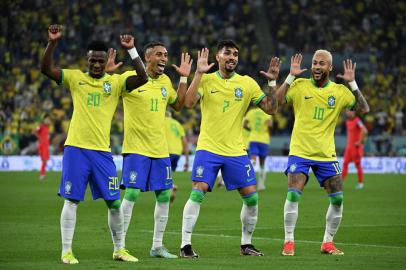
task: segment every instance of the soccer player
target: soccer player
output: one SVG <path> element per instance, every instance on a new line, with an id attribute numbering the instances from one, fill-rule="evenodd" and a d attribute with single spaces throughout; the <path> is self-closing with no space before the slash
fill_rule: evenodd
<path id="1" fill-rule="evenodd" d="M 176 171 L 176 170 L 182 152 L 185 158 L 183 169 L 184 172 L 188 171 L 189 165 L 189 148 L 187 140 L 185 135 L 185 131 L 182 125 L 176 120 L 172 117 L 172 113 L 167 109 L 166 116 L 166 136 L 168 144 L 172 171 Z M 170 202 L 173 202 L 176 196 L 177 187 L 174 183 L 173 186 L 170 197 Z"/>
<path id="2" fill-rule="evenodd" d="M 240 255 L 263 256 L 263 253 L 256 249 L 251 242 L 257 220 L 258 208 L 258 195 L 256 189 L 256 178 L 242 139 L 243 118 L 251 102 L 258 106 L 268 114 L 273 114 L 277 111 L 276 82 L 280 66 L 280 61 L 277 57 L 272 58 L 267 72 L 261 71 L 262 75 L 268 78 L 270 88 L 268 94 L 264 94 L 259 86 L 251 77 L 239 75 L 235 71 L 238 63 L 239 48 L 232 40 L 225 40 L 218 43 L 216 58 L 218 65 L 218 70 L 213 73 L 206 74 L 215 63 L 208 64 L 209 49 L 205 48 L 198 52 L 197 68 L 192 82 L 186 94 L 185 105 L 190 108 L 195 106 L 199 100 L 202 113 L 201 125 L 192 172 L 192 191 L 183 211 L 182 238 L 180 256 L 187 258 L 197 258 L 198 256 L 192 248 L 191 243 L 192 232 L 198 217 L 201 205 L 206 193 L 212 190 L 219 170 L 221 170 L 227 190 L 238 190 L 242 198 L 243 202 L 240 218 L 242 223 L 242 233 Z"/>
<path id="3" fill-rule="evenodd" d="M 141 191 L 155 191 L 156 201 L 154 215 L 154 230 L 152 247 L 150 251 L 151 256 L 171 259 L 177 257 L 166 249 L 163 244 L 163 237 L 168 219 L 170 196 L 172 185 L 172 173 L 165 130 L 165 114 L 168 104 L 178 112 L 183 106 L 187 87 L 187 78 L 190 73 L 192 61 L 188 53 L 182 53 L 180 66 L 172 65 L 181 76 L 177 92 L 173 87 L 170 78 L 163 73 L 168 60 L 168 51 L 162 42 L 153 42 L 145 46 L 145 57 L 148 82 L 130 93 L 123 93 L 124 117 L 124 139 L 122 152 L 124 157 L 123 162 L 122 181 L 126 189 L 122 205 L 124 216 L 124 230 L 126 235 L 131 218 L 133 207 Z"/>
<path id="4" fill-rule="evenodd" d="M 41 123 L 36 130 L 36 135 L 38 139 L 38 152 L 41 159 L 40 178 L 39 176 L 40 181 L 45 179 L 47 160 L 48 161 L 50 157 L 49 150 L 49 128 L 51 124 L 51 119 L 49 114 L 45 114 Z"/>
<path id="5" fill-rule="evenodd" d="M 269 151 L 269 147 L 271 131 L 272 123 L 271 116 L 265 113 L 259 108 L 249 110 L 245 118 L 244 125 L 245 129 L 250 130 L 249 141 L 249 155 L 253 164 L 254 168 L 258 157 L 259 161 L 259 172 L 258 191 L 264 190 L 265 188 L 266 171 L 265 170 L 265 161 Z"/>
<path id="6" fill-rule="evenodd" d="M 130 91 L 146 83 L 147 77 L 144 66 L 134 46 L 134 38 L 130 35 L 120 35 L 121 45 L 128 50 L 138 76 L 125 77 L 118 75 L 110 75 L 105 72 L 108 51 L 104 42 L 96 41 L 90 43 L 87 50 L 88 73 L 77 69 L 61 69 L 54 67 L 52 59 L 57 42 L 62 37 L 62 27 L 58 25 L 51 25 L 48 30 L 48 43 L 41 64 L 41 72 L 59 84 L 62 84 L 70 90 L 72 94 L 74 109 L 64 150 L 62 177 L 59 191 L 59 195 L 65 198 L 60 220 L 62 241 L 62 262 L 66 264 L 77 264 L 78 262 L 72 251 L 72 241 L 75 229 L 77 208 L 80 201 L 84 200 L 85 192 L 88 182 L 92 191 L 93 199 L 103 198 L 108 206 L 108 222 L 114 245 L 113 260 L 135 262 L 139 260 L 128 253 L 124 246 L 124 222 L 123 213 L 120 208 L 120 198 L 119 183 L 116 170 L 110 148 L 110 131 L 112 119 L 121 93 Z"/>
<path id="7" fill-rule="evenodd" d="M 333 68 L 331 52 L 324 50 L 317 50 L 313 55 L 310 79 L 298 79 L 294 82 L 294 78 L 306 70 L 300 68 L 302 54 L 293 55 L 291 59 L 290 74 L 278 90 L 279 103 L 292 103 L 295 116 L 295 121 L 291 138 L 289 155 L 287 168 L 285 172 L 288 178 L 288 190 L 284 208 L 285 242 L 283 248 L 282 255 L 293 256 L 295 252 L 294 247 L 294 231 L 298 215 L 298 203 L 302 195 L 303 190 L 308 180 L 309 169 L 311 168 L 321 186 L 327 192 L 330 203 L 326 216 L 326 228 L 320 252 L 335 255 L 344 255 L 342 251 L 336 248 L 333 243 L 333 238 L 337 231 L 342 218 L 343 202 L 342 182 L 340 169 L 335 150 L 334 137 L 334 130 L 341 111 L 346 108 L 354 109 L 362 113 L 367 113 L 370 109 L 355 81 L 355 70 L 356 64 L 349 59 L 344 62 L 344 73 L 336 76 L 349 83 L 352 93 L 346 86 L 330 81 L 329 75 Z"/>
<path id="8" fill-rule="evenodd" d="M 350 162 L 354 162 L 357 170 L 358 179 L 358 183 L 355 189 L 363 189 L 364 185 L 363 180 L 363 170 L 361 162 L 363 155 L 363 143 L 366 136 L 368 132 L 366 128 L 363 124 L 360 118 L 356 116 L 355 112 L 350 110 L 346 110 L 346 116 L 347 118 L 345 123 L 347 131 L 347 142 L 344 154 L 343 161 L 343 166 L 342 177 L 344 182 L 348 172 L 348 166 Z"/>

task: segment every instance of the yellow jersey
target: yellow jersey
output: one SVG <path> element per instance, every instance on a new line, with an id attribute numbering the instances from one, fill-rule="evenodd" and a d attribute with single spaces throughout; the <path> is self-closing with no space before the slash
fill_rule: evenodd
<path id="1" fill-rule="evenodd" d="M 176 120 L 170 117 L 166 117 L 166 121 L 165 125 L 166 131 L 166 136 L 168 144 L 169 153 L 171 154 L 182 155 L 183 146 L 182 141 L 182 137 L 186 136 L 185 135 L 185 131 L 182 125 Z"/>
<path id="2" fill-rule="evenodd" d="M 316 85 L 313 79 L 296 79 L 292 84 L 288 90 L 285 98 L 287 102 L 292 102 L 294 111 L 295 120 L 290 145 L 290 151 L 289 155 L 293 155 L 317 161 L 336 161 L 336 156 L 334 137 L 334 131 L 340 114 L 344 108 L 352 108 L 355 104 L 355 98 L 351 91 L 343 85 L 329 81 L 324 87 L 320 88 Z"/>
<path id="3" fill-rule="evenodd" d="M 248 125 L 250 129 L 250 133 L 249 140 L 251 142 L 259 142 L 265 144 L 269 144 L 270 142 L 269 123 L 271 119 L 271 115 L 266 114 L 264 111 L 259 108 L 254 108 L 247 112 L 246 118 L 248 121 Z"/>
<path id="4" fill-rule="evenodd" d="M 125 91 L 125 80 L 123 76 L 115 74 L 111 75 L 105 73 L 102 78 L 93 78 L 87 73 L 73 69 L 63 69 L 61 83 L 69 89 L 71 93 L 74 107 L 72 118 L 70 122 L 67 139 L 66 138 L 65 145 L 73 146 L 93 150 L 106 151 L 111 151 L 110 146 L 110 132 L 112 120 L 122 91 Z"/>
<path id="5" fill-rule="evenodd" d="M 199 137 L 196 150 L 205 150 L 219 155 L 228 156 L 237 156 L 246 155 L 246 147 L 243 141 L 242 132 L 243 126 L 243 118 L 250 104 L 251 103 L 258 104 L 265 96 L 257 83 L 250 76 L 242 76 L 236 73 L 229 79 L 223 79 L 218 71 L 210 74 L 203 74 L 199 87 L 200 103 L 202 117 Z"/>
<path id="6" fill-rule="evenodd" d="M 154 158 L 160 158 L 169 157 L 165 126 L 165 114 L 167 105 L 175 103 L 177 99 L 177 93 L 173 87 L 170 78 L 164 74 L 155 79 L 149 77 L 147 83 L 130 92 L 123 92 L 124 122 L 124 138 L 122 150 L 122 154 L 134 153 Z M 131 72 L 127 72 L 122 75 L 131 75 Z"/>

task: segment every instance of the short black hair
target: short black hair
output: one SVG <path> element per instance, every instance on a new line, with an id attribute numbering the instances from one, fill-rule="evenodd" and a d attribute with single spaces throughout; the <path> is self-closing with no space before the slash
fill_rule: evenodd
<path id="1" fill-rule="evenodd" d="M 103 41 L 102 41 L 97 40 L 90 42 L 87 47 L 87 51 L 102 51 L 106 52 L 108 51 L 108 47 L 106 45 Z"/>
<path id="2" fill-rule="evenodd" d="M 44 113 L 42 117 L 42 119 L 51 118 L 51 115 L 48 113 Z"/>
<path id="3" fill-rule="evenodd" d="M 235 49 L 239 50 L 239 48 L 236 43 L 232 40 L 223 40 L 219 42 L 217 46 L 217 51 L 219 51 L 225 47 L 235 48 Z"/>
<path id="4" fill-rule="evenodd" d="M 161 46 L 166 47 L 163 42 L 159 41 L 154 41 L 152 42 L 151 42 L 145 45 L 144 48 L 144 53 L 146 53 L 148 49 L 153 48 L 157 46 Z"/>

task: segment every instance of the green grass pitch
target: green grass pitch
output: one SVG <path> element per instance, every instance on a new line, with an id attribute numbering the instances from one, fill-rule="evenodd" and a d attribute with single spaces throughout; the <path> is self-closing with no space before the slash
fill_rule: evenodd
<path id="1" fill-rule="evenodd" d="M 260 193 L 259 218 L 253 240 L 256 247 L 265 253 L 265 257 L 243 257 L 239 255 L 241 225 L 239 216 L 242 203 L 237 191 L 226 192 L 224 188 L 215 190 L 207 195 L 202 205 L 199 218 L 193 236 L 193 246 L 200 256 L 197 260 L 176 259 L 172 260 L 149 258 L 149 252 L 152 242 L 154 194 L 149 192 L 141 195 L 134 208 L 133 216 L 127 239 L 127 248 L 141 260 L 137 263 L 116 262 L 112 260 L 112 244 L 107 222 L 107 210 L 103 200 L 92 201 L 88 191 L 86 200 L 79 205 L 73 247 L 74 252 L 81 263 L 74 266 L 63 265 L 60 261 L 60 238 L 59 219 L 63 200 L 56 196 L 61 173 L 50 173 L 44 182 L 38 181 L 38 172 L 0 172 L 1 193 L 0 200 L 0 269 L 160 269 L 164 270 L 173 269 L 336 269 L 406 269 L 406 205 L 405 201 L 406 179 L 405 175 L 365 175 L 365 190 L 355 190 L 355 175 L 349 175 L 344 188 L 344 217 L 339 231 L 335 238 L 336 245 L 345 252 L 344 256 L 338 257 L 319 254 L 319 250 L 324 231 L 326 210 L 328 205 L 327 197 L 312 175 L 299 206 L 299 217 L 296 229 L 296 257 L 284 257 L 280 255 L 284 235 L 283 230 L 283 206 L 286 194 L 286 177 L 281 173 L 268 174 L 266 190 Z M 174 173 L 174 179 L 179 187 L 178 195 L 171 208 L 164 243 L 170 251 L 178 254 L 181 237 L 182 210 L 190 192 L 191 186 L 188 173 Z"/>

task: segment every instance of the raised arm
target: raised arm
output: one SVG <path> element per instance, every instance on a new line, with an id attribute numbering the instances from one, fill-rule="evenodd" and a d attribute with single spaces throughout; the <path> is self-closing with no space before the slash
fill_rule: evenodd
<path id="1" fill-rule="evenodd" d="M 369 112 L 369 106 L 366 100 L 359 89 L 355 80 L 355 75 L 356 63 L 353 64 L 352 60 L 350 59 L 346 59 L 348 60 L 343 61 L 344 70 L 344 74 L 339 74 L 336 76 L 346 81 L 349 85 L 351 89 L 352 90 L 356 100 L 356 104 L 355 105 L 354 110 L 361 114 L 365 114 Z"/>
<path id="2" fill-rule="evenodd" d="M 277 112 L 278 106 L 278 101 L 276 93 L 276 80 L 278 77 L 279 72 L 281 64 L 281 60 L 277 57 L 273 57 L 270 62 L 269 67 L 267 72 L 263 71 L 259 71 L 261 72 L 259 73 L 268 79 L 269 92 L 266 96 L 258 105 L 265 113 L 270 114 L 274 114 Z"/>
<path id="3" fill-rule="evenodd" d="M 180 77 L 181 75 L 177 91 L 177 101 L 173 104 L 170 106 L 177 111 L 180 111 L 184 104 L 187 88 L 187 79 L 190 74 L 191 68 L 193 61 L 188 53 L 182 53 L 181 56 L 181 63 L 179 67 L 174 64 L 171 66 L 179 73 Z"/>
<path id="4" fill-rule="evenodd" d="M 282 105 L 286 103 L 285 97 L 288 89 L 293 82 L 296 76 L 300 75 L 302 73 L 308 69 L 301 69 L 300 67 L 303 57 L 301 54 L 295 54 L 295 55 L 291 57 L 291 61 L 290 72 L 288 76 L 285 80 L 283 84 L 278 88 L 277 93 L 279 104 Z"/>
<path id="5" fill-rule="evenodd" d="M 201 79 L 204 73 L 210 70 L 210 69 L 214 64 L 215 63 L 208 64 L 209 49 L 205 48 L 200 51 L 198 51 L 198 57 L 195 75 L 186 93 L 185 100 L 185 106 L 188 108 L 192 108 L 196 105 L 200 98 L 200 95 L 198 94 L 198 90 Z"/>
<path id="6" fill-rule="evenodd" d="M 148 77 L 143 63 L 134 45 L 134 37 L 130 35 L 120 35 L 120 40 L 121 44 L 124 48 L 128 50 L 128 54 L 129 53 L 132 60 L 132 64 L 136 72 L 136 76 L 129 76 L 126 81 L 126 89 L 129 91 L 135 89 L 148 82 Z"/>
<path id="7" fill-rule="evenodd" d="M 48 29 L 48 43 L 43 56 L 41 60 L 41 72 L 49 78 L 53 80 L 58 83 L 61 83 L 62 73 L 61 69 L 57 68 L 53 66 L 53 56 L 54 50 L 57 44 L 57 41 L 61 38 L 62 34 L 62 26 L 60 25 L 51 25 Z"/>

